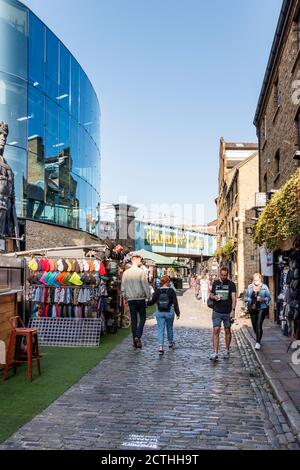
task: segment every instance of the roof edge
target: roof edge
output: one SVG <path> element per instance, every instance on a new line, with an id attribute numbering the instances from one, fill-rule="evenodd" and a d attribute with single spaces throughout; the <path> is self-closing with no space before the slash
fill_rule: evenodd
<path id="1" fill-rule="evenodd" d="M 286 25 L 286 22 L 293 5 L 293 1 L 289 0 L 283 0 L 283 2 L 280 13 L 270 53 L 264 77 L 262 86 L 259 97 L 254 119 L 253 124 L 257 127 L 258 122 L 262 109 L 265 99 L 265 95 L 269 85 L 270 78 L 274 68 L 278 54 L 279 45 L 280 45 Z"/>

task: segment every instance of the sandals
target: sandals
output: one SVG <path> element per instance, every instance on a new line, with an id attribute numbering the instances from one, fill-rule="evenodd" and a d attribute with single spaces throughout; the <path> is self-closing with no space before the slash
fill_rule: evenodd
<path id="1" fill-rule="evenodd" d="M 174 340 L 172 343 L 169 343 L 169 349 L 174 349 L 175 345 L 175 344 Z"/>
<path id="2" fill-rule="evenodd" d="M 161 357 L 164 353 L 164 351 L 161 347 L 159 350 L 159 354 Z"/>

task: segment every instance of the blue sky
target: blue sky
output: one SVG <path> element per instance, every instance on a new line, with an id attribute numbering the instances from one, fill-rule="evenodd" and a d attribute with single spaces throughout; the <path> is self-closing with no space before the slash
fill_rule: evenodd
<path id="1" fill-rule="evenodd" d="M 124 195 L 131 204 L 203 204 L 205 223 L 215 218 L 214 200 L 217 194 L 218 158 L 220 135 L 229 141 L 256 141 L 256 133 L 252 122 L 278 18 L 282 0 L 84 0 L 23 0 L 26 4 L 53 30 L 71 51 L 88 74 L 97 92 L 101 106 L 102 197 L 104 201 L 117 202 Z"/>

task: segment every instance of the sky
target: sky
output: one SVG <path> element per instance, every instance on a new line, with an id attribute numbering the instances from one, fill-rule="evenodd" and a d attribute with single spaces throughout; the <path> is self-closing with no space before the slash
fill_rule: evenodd
<path id="1" fill-rule="evenodd" d="M 101 109 L 101 193 L 103 201 L 113 203 L 127 200 L 130 204 L 152 206 L 155 214 L 168 216 L 173 212 L 169 205 L 178 204 L 194 208 L 185 215 L 186 222 L 202 223 L 212 221 L 216 216 L 215 199 L 217 195 L 217 188 L 220 136 L 229 141 L 257 141 L 253 119 L 280 11 L 283 0 L 83 0 L 23 0 L 47 25 L 71 51 L 89 76 L 99 98 Z"/>

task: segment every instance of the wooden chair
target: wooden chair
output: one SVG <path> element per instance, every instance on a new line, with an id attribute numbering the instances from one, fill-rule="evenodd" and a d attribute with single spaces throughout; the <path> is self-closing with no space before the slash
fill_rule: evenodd
<path id="1" fill-rule="evenodd" d="M 37 361 L 38 374 L 41 375 L 40 360 L 41 357 L 39 353 L 38 342 L 38 333 L 36 328 L 26 328 L 19 316 L 15 316 L 9 319 L 12 327 L 12 329 L 8 346 L 6 364 L 5 364 L 3 377 L 7 380 L 9 368 L 13 366 L 14 375 L 16 374 L 18 363 L 27 363 L 28 377 L 30 382 L 32 382 L 32 364 L 33 360 Z M 22 349 L 22 343 L 26 338 L 26 346 Z M 18 328 L 18 321 L 22 325 Z"/>

